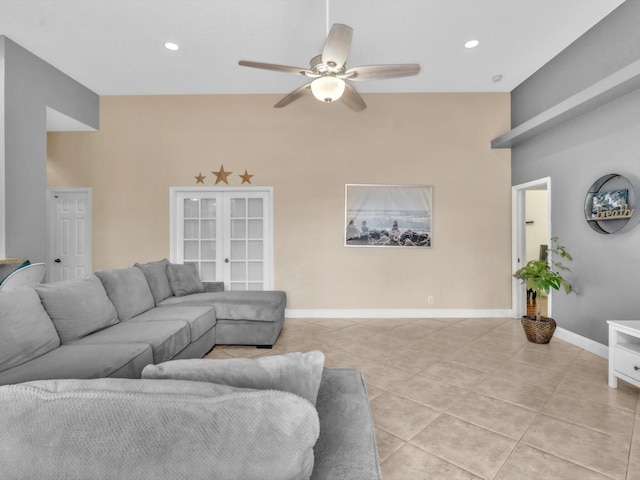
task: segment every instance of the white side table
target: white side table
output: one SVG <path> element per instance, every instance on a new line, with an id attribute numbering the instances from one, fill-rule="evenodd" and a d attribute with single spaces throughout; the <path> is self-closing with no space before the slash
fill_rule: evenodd
<path id="1" fill-rule="evenodd" d="M 611 388 L 617 388 L 617 382 L 618 378 L 638 387 L 640 387 L 640 320 L 610 320 L 606 322 L 609 324 L 609 378 L 608 383 Z"/>

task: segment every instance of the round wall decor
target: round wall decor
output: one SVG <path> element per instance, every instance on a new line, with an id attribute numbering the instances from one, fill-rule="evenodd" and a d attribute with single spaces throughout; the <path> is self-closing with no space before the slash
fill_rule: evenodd
<path id="1" fill-rule="evenodd" d="M 595 231 L 602 234 L 618 233 L 633 227 L 638 222 L 630 222 L 634 215 L 636 199 L 636 191 L 631 181 L 620 174 L 612 173 L 600 177 L 591 187 L 586 195 L 584 207 L 585 218 L 589 226 Z"/>

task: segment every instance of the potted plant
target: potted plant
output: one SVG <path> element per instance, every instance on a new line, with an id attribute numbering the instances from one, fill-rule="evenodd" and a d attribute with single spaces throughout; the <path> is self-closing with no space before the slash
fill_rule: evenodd
<path id="1" fill-rule="evenodd" d="M 564 246 L 558 243 L 558 237 L 551 237 L 551 246 L 547 249 L 549 254 L 546 259 L 531 260 L 524 266 L 515 272 L 514 277 L 523 281 L 528 291 L 532 291 L 534 299 L 544 292 L 548 294 L 552 288 L 556 290 L 564 289 L 567 294 L 575 289 L 559 272 L 570 272 L 569 268 L 562 263 L 563 258 L 571 262 L 572 258 Z M 535 302 L 536 308 L 535 315 L 526 314 L 521 320 L 527 338 L 530 342 L 544 344 L 550 341 L 557 325 L 553 318 L 541 316 L 539 301 Z"/>

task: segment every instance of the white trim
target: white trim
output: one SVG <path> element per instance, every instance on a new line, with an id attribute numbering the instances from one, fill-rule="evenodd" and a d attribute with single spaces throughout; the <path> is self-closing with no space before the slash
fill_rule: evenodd
<path id="1" fill-rule="evenodd" d="M 554 336 L 571 344 L 606 359 L 608 358 L 608 347 L 595 341 L 560 327 L 557 327 L 554 333 Z"/>
<path id="2" fill-rule="evenodd" d="M 509 309 L 488 309 L 484 310 L 462 309 L 285 309 L 285 318 L 340 318 L 344 319 L 353 318 L 513 318 L 513 311 Z"/>
<path id="3" fill-rule="evenodd" d="M 524 230 L 526 210 L 525 199 L 525 191 L 531 189 L 538 189 L 543 186 L 546 188 L 548 209 L 547 216 L 547 224 L 549 236 L 548 243 L 550 245 L 551 231 L 551 177 L 545 177 L 543 178 L 512 186 L 512 271 L 514 272 L 524 265 L 517 260 L 526 258 L 525 251 L 525 230 Z M 512 278 L 512 308 L 515 317 L 519 317 L 525 314 L 525 291 L 519 279 Z M 548 316 L 552 316 L 552 295 L 548 295 Z"/>

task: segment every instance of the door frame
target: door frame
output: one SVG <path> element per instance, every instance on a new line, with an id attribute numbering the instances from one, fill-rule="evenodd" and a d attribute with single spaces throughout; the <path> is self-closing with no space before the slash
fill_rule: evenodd
<path id="1" fill-rule="evenodd" d="M 53 251 L 53 234 L 55 226 L 54 222 L 56 218 L 55 211 L 55 204 L 54 199 L 56 193 L 85 193 L 87 197 L 87 230 L 89 233 L 89 240 L 87 243 L 86 255 L 87 261 L 87 271 L 92 272 L 92 189 L 89 187 L 68 187 L 66 188 L 47 188 L 47 269 L 44 281 L 49 283 L 49 273 L 54 260 L 55 254 Z"/>
<path id="2" fill-rule="evenodd" d="M 169 187 L 169 206 L 170 210 L 169 229 L 169 239 L 170 253 L 169 260 L 173 263 L 177 261 L 177 256 L 178 242 L 176 236 L 178 227 L 177 222 L 177 200 L 178 194 L 188 192 L 207 193 L 262 192 L 267 193 L 269 200 L 268 210 L 269 222 L 265 225 L 266 231 L 266 235 L 269 240 L 268 251 L 268 259 L 265 259 L 265 286 L 272 290 L 274 283 L 274 211 L 273 186 L 268 186 L 223 187 L 206 187 Z"/>
<path id="3" fill-rule="evenodd" d="M 526 258 L 526 190 L 537 190 L 546 189 L 547 195 L 547 224 L 549 237 L 546 242 L 550 245 L 551 231 L 551 177 L 546 177 L 513 186 L 512 187 L 512 272 L 516 271 L 523 266 Z M 526 290 L 519 279 L 512 278 L 512 311 L 514 317 L 519 318 L 526 314 Z M 548 315 L 552 317 L 552 296 L 548 295 Z"/>

